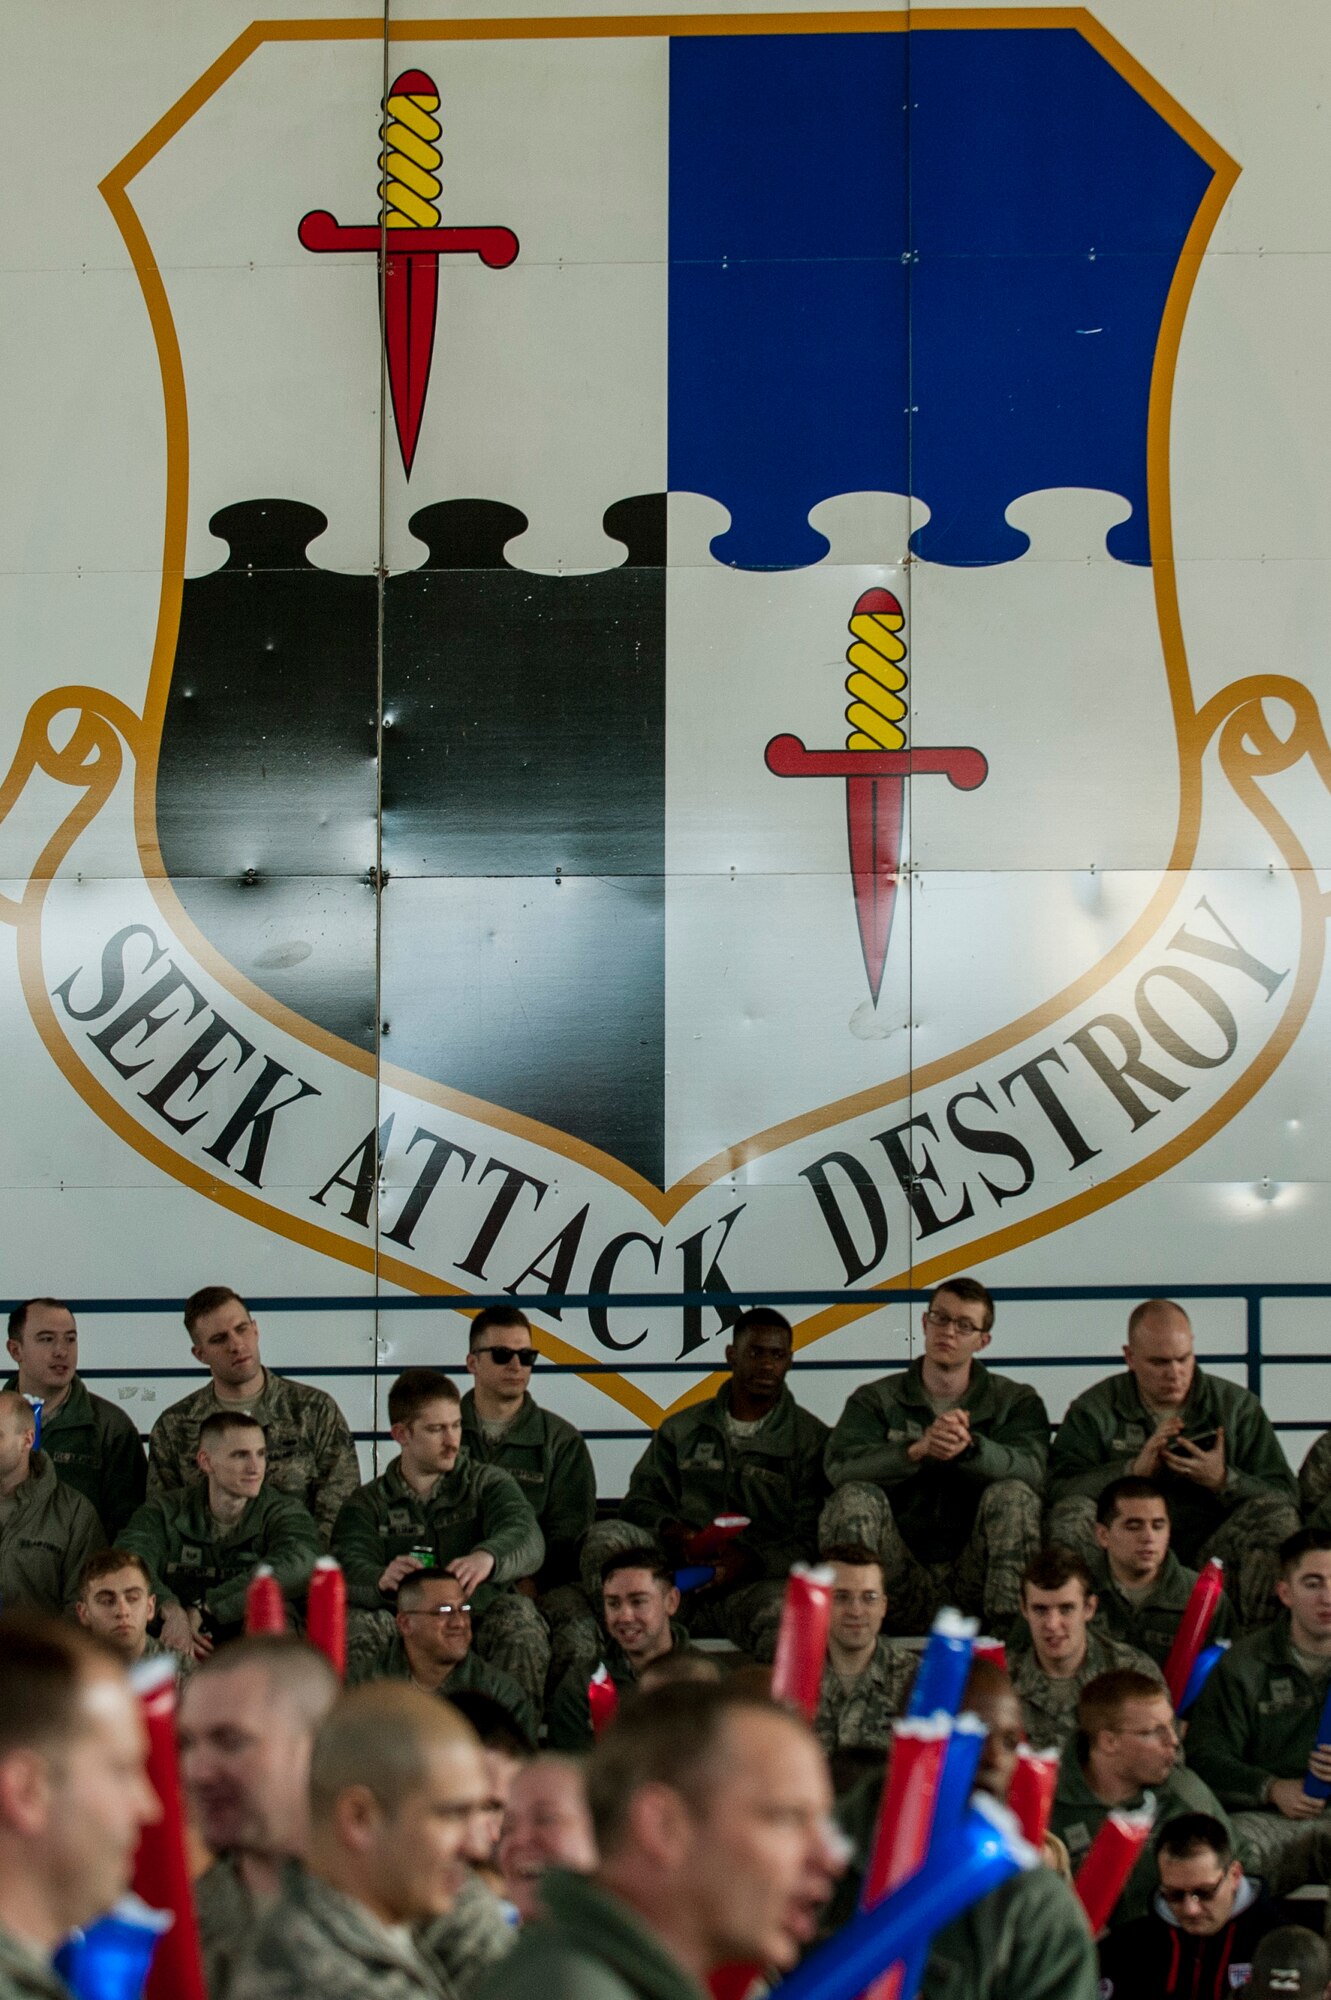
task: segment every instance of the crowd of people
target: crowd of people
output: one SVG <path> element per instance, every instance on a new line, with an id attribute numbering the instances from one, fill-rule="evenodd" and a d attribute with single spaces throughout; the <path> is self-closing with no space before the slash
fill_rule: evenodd
<path id="1" fill-rule="evenodd" d="M 1077 1395 L 1055 1432 L 1037 1392 L 980 1361 L 994 1339 L 994 1301 L 975 1278 L 953 1278 L 928 1299 L 917 1360 L 853 1393 L 831 1429 L 794 1398 L 792 1327 L 777 1311 L 752 1309 L 730 1328 L 724 1386 L 661 1423 L 616 1502 L 601 1498 L 584 1438 L 531 1395 L 534 1335 L 516 1307 L 484 1309 L 469 1322 L 466 1394 L 444 1370 L 408 1368 L 386 1398 L 395 1457 L 368 1483 L 334 1398 L 264 1367 L 257 1322 L 234 1291 L 211 1286 L 186 1301 L 185 1326 L 207 1382 L 159 1417 L 148 1440 L 79 1377 L 75 1317 L 55 1299 L 28 1300 L 9 1315 L 10 1377 L 0 1411 L 0 1996 L 62 1993 L 48 1960 L 60 1936 L 112 1901 L 154 1797 L 144 1783 L 125 1668 L 160 1654 L 179 1672 L 179 1765 L 199 1859 L 196 1898 L 210 2000 L 438 2000 L 694 2000 L 721 1968 L 744 1962 L 771 1983 L 854 1911 L 879 1811 L 887 1756 L 919 1663 L 918 1640 L 943 1605 L 974 1616 L 1007 1653 L 974 1662 L 965 1702 L 987 1727 L 978 1788 L 1004 1800 L 1022 1741 L 1060 1756 L 1044 1864 L 983 1899 L 935 1938 L 921 1989 L 932 2000 L 1324 1992 L 1331 1816 L 1303 1781 L 1331 1776 L 1322 1709 L 1331 1688 L 1331 1432 L 1314 1446 L 1296 1481 L 1257 1397 L 1197 1365 L 1188 1315 L 1171 1300 L 1145 1301 L 1128 1318 L 1123 1370 Z M 831 1632 L 813 1726 L 771 1702 L 769 1676 L 791 1566 L 821 1561 L 830 1573 Z M 1151 1807 L 1155 1831 L 1097 1941 L 1069 1883 L 1110 1814 Z M 1231 1642 L 1183 1721 L 1162 1672 L 1203 1563 L 1222 1560 L 1226 1587 L 1211 1635 Z M 304 1596 L 322 1554 L 341 1564 L 349 1604 L 346 1688 L 301 1634 Z M 243 1637 L 247 1588 L 266 1564 L 290 1605 L 289 1636 Z M 602 1734 L 593 1722 L 592 1677 L 614 1690 L 619 1713 Z"/>

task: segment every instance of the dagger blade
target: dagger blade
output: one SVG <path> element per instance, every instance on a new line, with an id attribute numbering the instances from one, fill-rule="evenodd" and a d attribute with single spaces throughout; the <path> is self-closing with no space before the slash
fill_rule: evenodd
<path id="1" fill-rule="evenodd" d="M 846 779 L 848 841 L 853 892 L 863 960 L 874 1006 L 878 1001 L 890 939 L 899 877 L 906 781 L 899 777 L 850 777 Z"/>
<path id="2" fill-rule="evenodd" d="M 431 253 L 393 253 L 390 242 L 384 278 L 384 335 L 389 388 L 399 445 L 405 471 L 410 476 L 431 373 L 438 299 L 438 255 Z"/>

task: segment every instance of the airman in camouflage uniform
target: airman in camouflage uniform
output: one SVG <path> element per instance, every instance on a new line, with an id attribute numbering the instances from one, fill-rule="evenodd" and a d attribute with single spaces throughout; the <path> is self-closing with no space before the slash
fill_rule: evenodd
<path id="1" fill-rule="evenodd" d="M 1042 1551 L 1027 1567 L 1021 1582 L 1022 1618 L 1014 1625 L 1008 1646 L 1011 1681 L 1020 1701 L 1028 1738 L 1034 1749 L 1063 1748 L 1076 1730 L 1078 1701 L 1082 1690 L 1091 1680 L 1112 1669 L 1129 1669 L 1164 1687 L 1159 1666 L 1145 1653 L 1119 1642 L 1094 1623 L 1097 1607 L 1088 1567 L 1075 1551 L 1055 1547 Z"/>
<path id="2" fill-rule="evenodd" d="M 892 1632 L 924 1632 L 943 1602 L 980 1615 L 991 1632 L 1003 1629 L 1017 1610 L 1020 1573 L 1040 1544 L 1040 1506 L 1049 1428 L 1045 1405 L 1032 1389 L 990 1372 L 975 1358 L 992 1340 L 993 1301 L 979 1281 L 962 1277 L 936 1290 L 923 1317 L 924 1353 L 904 1371 L 858 1389 L 849 1400 L 827 1446 L 826 1469 L 836 1489 L 819 1526 L 821 1543 L 859 1543 L 881 1554 Z"/>
<path id="3" fill-rule="evenodd" d="M 1181 1307 L 1169 1300 L 1151 1300 L 1133 1310 L 1125 1353 L 1127 1372 L 1109 1377 L 1074 1400 L 1057 1432 L 1049 1459 L 1049 1539 L 1078 1549 L 1089 1561 L 1095 1559 L 1095 1503 L 1104 1486 L 1128 1473 L 1159 1480 L 1170 1509 L 1173 1549 L 1183 1564 L 1199 1569 L 1213 1556 L 1225 1562 L 1226 1586 L 1241 1630 L 1251 1630 L 1269 1621 L 1275 1610 L 1276 1548 L 1298 1528 L 1295 1479 L 1261 1403 L 1251 1392 L 1196 1366 L 1191 1325 Z"/>
<path id="4" fill-rule="evenodd" d="M 414 1943 L 376 1919 L 365 1906 L 294 1863 L 288 1866 L 280 1898 L 258 1922 L 251 1948 L 231 1982 L 230 2000 L 296 2000 L 296 1996 L 319 1995 L 321 2000 L 450 2000 L 447 1992 Z"/>
<path id="5" fill-rule="evenodd" d="M 100 1523 L 92 1505 L 72 1487 L 59 1481 L 47 1454 L 30 1449 L 35 1425 L 31 1406 L 17 1392 L 0 1392 L 0 1600 L 6 1608 L 62 1613 L 73 1608 L 85 1562 L 105 1543 Z"/>
<path id="6" fill-rule="evenodd" d="M 379 1478 L 360 1487 L 344 1504 L 334 1528 L 332 1547 L 345 1572 L 348 1604 L 359 1612 L 380 1614 L 384 1634 L 402 1577 L 419 1567 L 447 1568 L 459 1575 L 473 1609 L 474 1644 L 480 1655 L 515 1679 L 539 1714 L 550 1657 L 549 1635 L 534 1605 L 511 1586 L 520 1578 L 536 1575 L 544 1558 L 544 1541 L 534 1513 L 514 1479 L 496 1467 L 477 1463 L 463 1445 L 458 1392 L 448 1378 L 429 1370 L 407 1370 L 389 1393 L 389 1415 L 401 1453 Z M 479 1569 L 479 1582 L 467 1572 Z"/>
<path id="7" fill-rule="evenodd" d="M 286 1597 L 303 1600 L 320 1546 L 314 1521 L 300 1502 L 263 1484 L 261 1446 L 257 1483 L 247 1474 L 240 1494 L 221 1482 L 230 1475 L 211 1472 L 206 1483 L 180 1492 L 152 1495 L 137 1512 L 121 1537 L 121 1545 L 146 1563 L 161 1612 L 176 1607 L 199 1613 L 212 1639 L 238 1635 L 243 1624 L 247 1586 L 260 1563 L 269 1565 Z M 229 1426 L 215 1442 L 219 1451 L 234 1437 L 246 1438 L 262 1429 L 253 1420 L 226 1414 L 212 1423 Z M 204 1433 L 203 1456 L 208 1456 L 209 1432 Z"/>
<path id="8" fill-rule="evenodd" d="M 717 1578 L 711 1585 L 688 1594 L 683 1617 L 693 1636 L 724 1636 L 762 1662 L 772 1660 L 788 1571 L 795 1561 L 811 1561 L 816 1551 L 818 1519 L 828 1488 L 821 1461 L 828 1434 L 826 1424 L 796 1403 L 785 1384 L 793 1359 L 792 1332 L 781 1315 L 762 1307 L 740 1316 L 725 1355 L 732 1377 L 711 1400 L 666 1417 L 634 1469 L 618 1521 L 598 1524 L 584 1544 L 583 1576 L 592 1597 L 606 1557 L 647 1538 L 661 1545 L 671 1563 L 689 1563 L 689 1537 L 720 1515 L 747 1515 L 751 1525 L 716 1558 Z"/>
<path id="9" fill-rule="evenodd" d="M 185 1315 L 195 1357 L 209 1368 L 214 1380 L 161 1413 L 150 1435 L 147 1493 L 175 1492 L 198 1482 L 197 1456 L 199 1429 L 210 1415 L 234 1410 L 253 1416 L 264 1428 L 268 1448 L 268 1486 L 300 1501 L 314 1518 L 325 1550 L 340 1507 L 360 1483 L 359 1459 L 347 1422 L 335 1400 L 323 1390 L 269 1372 L 259 1359 L 259 1329 L 242 1300 L 225 1287 L 207 1287 L 187 1300 Z"/>
<path id="10" fill-rule="evenodd" d="M 886 1749 L 891 1739 L 891 1723 L 904 1712 L 908 1692 L 920 1662 L 917 1654 L 880 1637 L 869 1665 L 854 1678 L 841 1676 L 830 1663 L 824 1669 L 813 1727 L 829 1756 L 841 1749 Z"/>
<path id="11" fill-rule="evenodd" d="M 1011 1678 L 1021 1704 L 1028 1740 L 1036 1749 L 1063 1749 L 1075 1733 L 1078 1701 L 1082 1689 L 1101 1673 L 1117 1669 L 1129 1669 L 1153 1677 L 1163 1688 L 1163 1678 L 1157 1665 L 1147 1654 L 1091 1628 L 1087 1633 L 1085 1654 L 1074 1674 L 1058 1679 L 1045 1672 L 1033 1647 L 1010 1655 Z"/>
<path id="12" fill-rule="evenodd" d="M 1331 1430 L 1317 1438 L 1304 1460 L 1298 1474 L 1298 1489 L 1304 1526 L 1321 1530 L 1331 1526 Z"/>
<path id="13" fill-rule="evenodd" d="M 74 1316 L 64 1304 L 50 1299 L 33 1299 L 20 1304 L 8 1316 L 8 1349 L 19 1370 L 4 1386 L 43 1400 L 41 1444 L 60 1478 L 88 1499 L 96 1510 L 107 1538 L 111 1540 L 145 1497 L 146 1466 L 144 1448 L 135 1425 L 120 1407 L 90 1392 L 77 1372 L 78 1337 Z"/>

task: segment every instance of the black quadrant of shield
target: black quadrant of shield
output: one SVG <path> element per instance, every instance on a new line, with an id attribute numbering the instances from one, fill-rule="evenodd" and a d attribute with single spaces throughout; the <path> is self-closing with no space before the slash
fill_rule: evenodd
<path id="1" fill-rule="evenodd" d="M 376 906 L 369 869 L 375 860 L 378 589 L 376 577 L 324 572 L 309 561 L 307 547 L 328 525 L 318 508 L 272 498 L 235 503 L 212 516 L 210 528 L 231 547 L 220 570 L 185 581 L 178 641 L 160 746 L 156 804 L 158 839 L 164 865 L 188 915 L 218 951 L 257 986 L 302 1016 L 365 1049 L 375 1046 Z"/>
<path id="2" fill-rule="evenodd" d="M 388 1023 L 383 1058 L 593 1144 L 659 1184 L 664 1169 L 665 495 L 641 495 L 615 502 L 604 514 L 605 533 L 628 548 L 623 566 L 588 575 L 544 575 L 512 568 L 503 548 L 528 525 L 523 513 L 496 501 L 456 500 L 425 507 L 409 523 L 430 553 L 421 568 L 388 579 L 384 609 L 383 862 L 391 880 L 384 896 L 381 1010 Z"/>

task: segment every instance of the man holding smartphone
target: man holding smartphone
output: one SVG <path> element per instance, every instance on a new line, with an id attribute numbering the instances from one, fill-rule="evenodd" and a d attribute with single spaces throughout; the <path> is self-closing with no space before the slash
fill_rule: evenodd
<path id="1" fill-rule="evenodd" d="M 1095 1534 L 1096 1501 L 1104 1486 L 1126 1475 L 1157 1481 L 1168 1502 L 1174 1550 L 1184 1564 L 1196 1569 L 1215 1556 L 1225 1563 L 1226 1587 L 1242 1629 L 1253 1630 L 1273 1617 L 1278 1546 L 1299 1527 L 1294 1476 L 1259 1401 L 1250 1391 L 1197 1367 L 1191 1322 L 1177 1302 L 1155 1298 L 1133 1308 L 1124 1353 L 1127 1372 L 1107 1378 L 1073 1401 L 1057 1433 L 1049 1460 L 1049 1539 L 1078 1548 L 1093 1564 L 1099 1555 Z"/>

